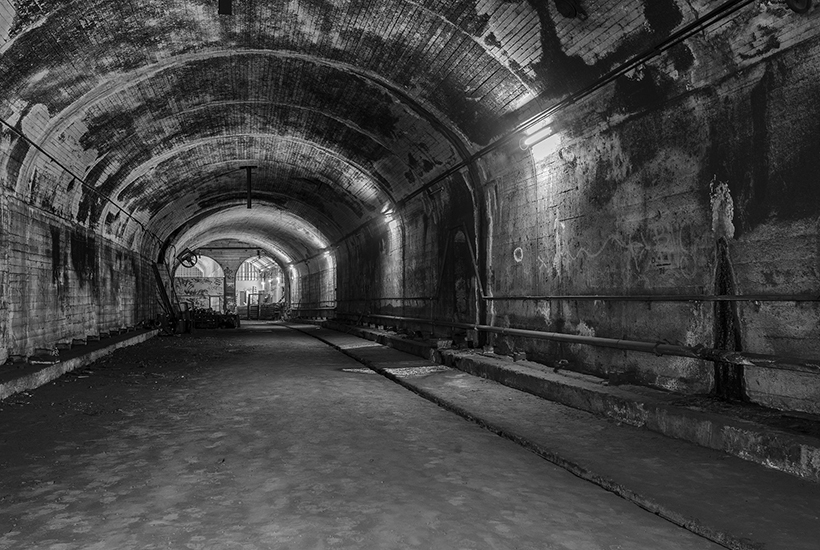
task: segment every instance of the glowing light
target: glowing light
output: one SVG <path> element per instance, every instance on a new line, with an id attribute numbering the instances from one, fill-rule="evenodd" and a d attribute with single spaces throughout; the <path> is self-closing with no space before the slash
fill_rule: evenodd
<path id="1" fill-rule="evenodd" d="M 551 120 L 545 119 L 540 122 L 529 127 L 524 130 L 524 132 L 527 136 L 531 136 L 536 133 L 544 130 L 549 127 Z"/>
<path id="2" fill-rule="evenodd" d="M 389 209 L 383 210 L 384 219 L 385 223 L 390 224 L 394 221 L 394 212 L 392 208 L 387 208 Z"/>
<path id="3" fill-rule="evenodd" d="M 558 134 L 554 134 L 532 145 L 530 149 L 533 159 L 537 162 L 555 153 L 559 148 L 561 140 L 561 136 Z"/>
<path id="4" fill-rule="evenodd" d="M 531 134 L 528 134 L 528 137 L 524 139 L 522 143 L 525 148 L 533 144 L 545 139 L 550 136 L 553 129 L 549 127 L 545 127 Z"/>

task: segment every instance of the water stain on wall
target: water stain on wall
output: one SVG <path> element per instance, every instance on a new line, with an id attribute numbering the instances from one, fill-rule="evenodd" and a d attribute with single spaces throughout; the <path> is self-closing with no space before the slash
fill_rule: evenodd
<path id="1" fill-rule="evenodd" d="M 95 290 L 97 286 L 97 246 L 96 237 L 81 233 L 72 230 L 70 241 L 72 267 L 79 281 L 80 287 L 90 284 Z"/>

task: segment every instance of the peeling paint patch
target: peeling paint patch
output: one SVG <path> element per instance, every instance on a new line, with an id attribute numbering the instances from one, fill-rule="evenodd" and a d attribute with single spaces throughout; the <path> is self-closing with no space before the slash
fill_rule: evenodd
<path id="1" fill-rule="evenodd" d="M 632 36 L 643 31 L 649 23 L 644 12 L 644 2 L 640 0 L 623 0 L 613 4 L 612 9 L 591 9 L 587 12 L 589 17 L 584 25 L 569 26 L 566 33 L 562 33 L 559 37 L 565 53 L 570 56 L 577 56 L 583 59 L 587 65 L 593 65 L 615 52 L 621 44 Z M 618 40 L 613 40 L 610 36 L 613 23 L 619 27 Z M 590 43 L 596 44 L 596 47 L 590 47 Z"/>
<path id="2" fill-rule="evenodd" d="M 587 337 L 593 337 L 597 335 L 593 327 L 589 325 L 583 321 L 579 321 L 577 328 L 578 334 Z"/>
<path id="3" fill-rule="evenodd" d="M 549 301 L 544 301 L 537 306 L 537 311 L 539 315 L 543 318 L 545 325 L 550 326 L 551 324 L 551 306 Z"/>
<path id="4" fill-rule="evenodd" d="M 733 222 L 734 214 L 734 205 L 728 184 L 723 182 L 718 182 L 715 176 L 710 184 L 710 202 L 712 210 L 712 228 L 716 238 L 724 238 L 729 239 L 733 238 L 735 231 Z"/>
<path id="5" fill-rule="evenodd" d="M 32 85 L 40 82 L 43 80 L 49 75 L 50 71 L 48 68 L 46 68 L 36 73 L 29 78 L 29 84 Z"/>

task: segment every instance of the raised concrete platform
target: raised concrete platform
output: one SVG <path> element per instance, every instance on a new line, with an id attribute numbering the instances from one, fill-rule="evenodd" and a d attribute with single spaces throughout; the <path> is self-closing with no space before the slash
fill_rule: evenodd
<path id="1" fill-rule="evenodd" d="M 117 349 L 140 343 L 156 335 L 159 330 L 138 330 L 131 332 L 125 332 L 105 338 L 60 349 L 58 356 L 31 357 L 27 363 L 11 363 L 0 366 L 0 399 L 4 399 L 12 395 L 39 387 L 61 376 L 66 373 L 91 363 L 112 352 Z"/>
<path id="2" fill-rule="evenodd" d="M 815 550 L 820 539 L 820 485 L 731 455 L 616 420 L 615 414 L 603 415 L 572 408 L 432 361 L 429 344 L 419 360 L 388 346 L 367 343 L 353 333 L 390 344 L 399 339 L 387 334 L 341 326 L 347 333 L 302 324 L 300 330 L 317 337 L 378 372 L 437 404 L 516 442 L 557 465 L 679 525 L 728 548 L 744 550 Z M 445 362 L 466 367 L 470 363 L 526 376 L 533 367 L 455 351 L 438 351 Z M 590 410 L 602 405 L 615 408 L 624 400 L 629 400 L 627 388 L 603 387 L 601 394 L 621 396 L 610 400 L 598 396 L 584 379 L 567 385 L 567 394 L 588 395 Z M 695 419 L 717 425 L 733 419 L 712 412 L 692 410 Z M 664 424 L 658 418 L 664 409 L 657 403 L 646 409 L 645 427 Z M 406 340 L 401 346 L 410 349 L 421 345 Z M 756 429 L 766 432 L 766 427 L 758 424 Z"/>
<path id="3" fill-rule="evenodd" d="M 325 322 L 325 327 L 350 333 L 467 372 L 546 399 L 689 442 L 720 451 L 816 482 L 820 482 L 820 418 L 802 414 L 793 415 L 753 405 L 720 403 L 706 397 L 684 396 L 637 386 L 612 386 L 605 380 L 569 371 L 558 371 L 534 362 L 524 361 L 513 362 L 511 358 L 470 350 L 434 349 L 429 342 L 412 340 L 372 328 L 354 327 L 336 322 Z"/>

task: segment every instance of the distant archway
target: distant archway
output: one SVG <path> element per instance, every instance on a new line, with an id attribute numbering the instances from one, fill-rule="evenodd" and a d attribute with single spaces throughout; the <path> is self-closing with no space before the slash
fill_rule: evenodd
<path id="1" fill-rule="evenodd" d="M 217 311 L 222 311 L 224 306 L 224 273 L 222 267 L 213 259 L 207 256 L 199 256 L 195 265 L 188 267 L 179 264 L 174 273 L 174 288 L 178 301 L 188 303 L 191 308 L 210 309 Z"/>
<path id="2" fill-rule="evenodd" d="M 268 256 L 259 254 L 245 260 L 238 268 L 235 275 L 237 312 L 242 319 L 273 319 L 278 318 L 285 298 L 285 275 L 276 261 Z"/>

